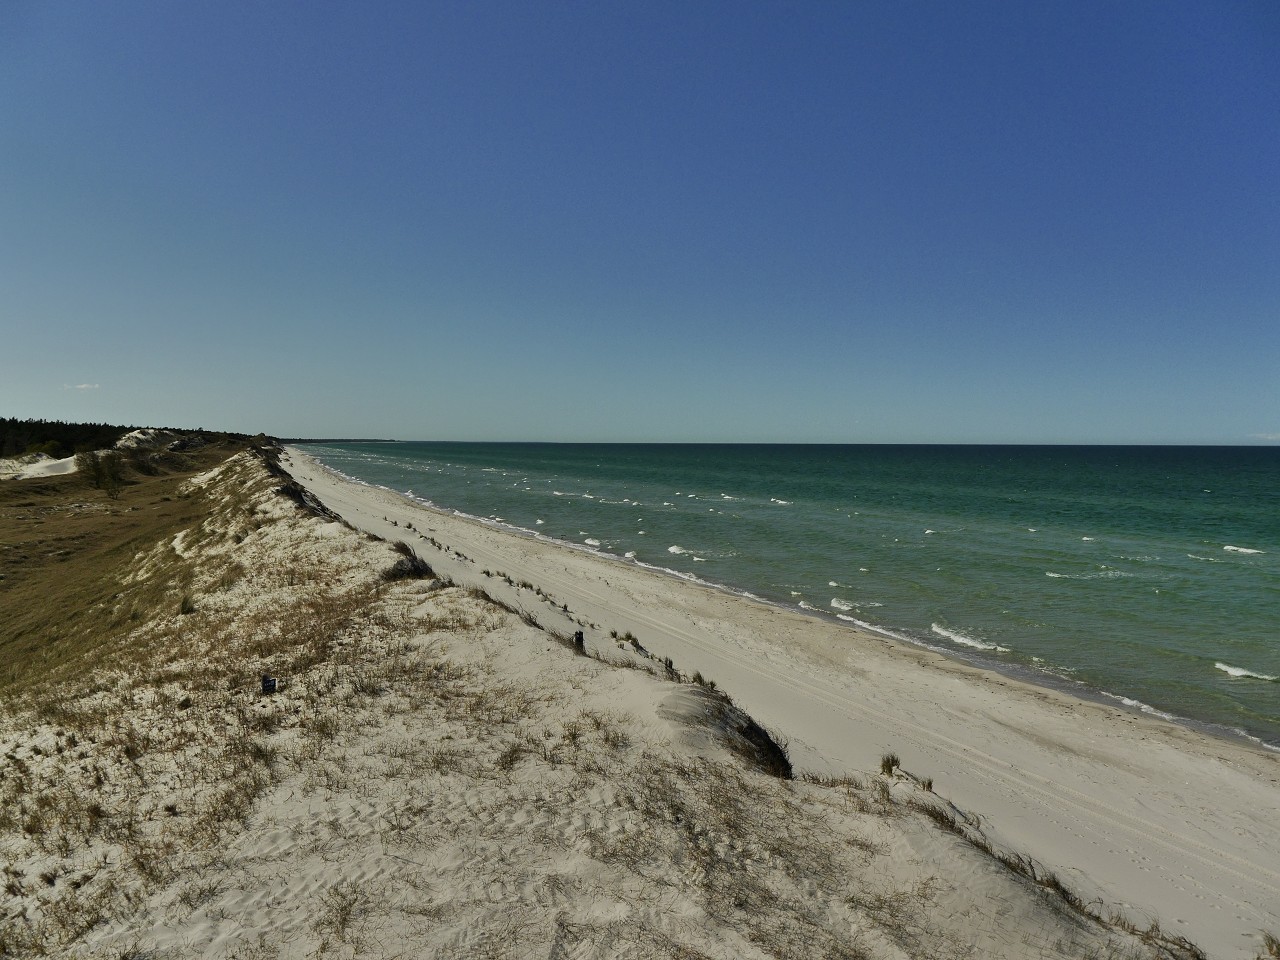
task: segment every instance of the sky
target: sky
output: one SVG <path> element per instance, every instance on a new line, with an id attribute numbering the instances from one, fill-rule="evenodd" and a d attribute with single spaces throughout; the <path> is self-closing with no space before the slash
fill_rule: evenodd
<path id="1" fill-rule="evenodd" d="M 1271 0 L 879 2 L 343 2 L 7 0 L 0 4 L 0 416 L 216 429 L 281 436 L 469 440 L 911 443 L 1272 443 L 1280 441 L 1280 5 Z"/>

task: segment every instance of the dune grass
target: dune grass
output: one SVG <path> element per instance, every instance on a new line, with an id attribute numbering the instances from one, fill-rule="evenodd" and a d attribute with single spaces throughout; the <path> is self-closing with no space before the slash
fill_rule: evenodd
<path id="1" fill-rule="evenodd" d="M 0 604 L 6 612 L 0 620 L 0 693 L 10 693 L 57 679 L 153 614 L 160 598 L 155 588 L 122 587 L 118 576 L 139 553 L 203 520 L 208 505 L 179 493 L 186 479 L 244 448 L 242 443 L 227 441 L 184 454 L 157 458 L 149 474 L 126 469 L 117 499 L 94 487 L 90 478 L 77 474 L 0 482 Z M 181 583 L 182 573 L 175 571 L 175 581 Z"/>

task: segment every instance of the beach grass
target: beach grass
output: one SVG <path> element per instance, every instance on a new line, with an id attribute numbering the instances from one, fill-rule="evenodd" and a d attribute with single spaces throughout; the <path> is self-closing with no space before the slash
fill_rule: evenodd
<path id="1" fill-rule="evenodd" d="M 203 520 L 207 505 L 179 494 L 187 478 L 225 459 L 244 445 L 229 441 L 148 462 L 147 473 L 125 468 L 121 457 L 122 481 L 116 498 L 95 487 L 91 478 L 79 473 L 0 483 L 0 593 L 6 614 L 0 621 L 0 692 L 9 694 L 52 682 L 133 628 L 157 608 L 160 595 L 169 586 L 153 583 L 144 588 L 122 588 L 117 575 L 139 553 Z M 175 568 L 172 583 L 181 584 L 185 573 Z"/>

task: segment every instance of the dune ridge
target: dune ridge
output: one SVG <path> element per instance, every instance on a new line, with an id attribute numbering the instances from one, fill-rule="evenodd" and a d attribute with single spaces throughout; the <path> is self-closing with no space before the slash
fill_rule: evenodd
<path id="1" fill-rule="evenodd" d="M 6 697 L 0 748 L 5 758 L 0 836 L 6 886 L 0 925 L 2 952 L 16 956 L 211 957 L 409 956 L 850 957 L 1198 956 L 1194 945 L 1149 923 L 1122 920 L 1120 905 L 1072 904 L 1058 876 L 989 838 L 981 817 L 933 793 L 928 779 L 892 763 L 829 777 L 809 768 L 794 780 L 766 756 L 753 719 L 715 686 L 716 675 L 578 604 L 579 597 L 482 563 L 483 544 L 451 538 L 426 511 L 386 517 L 387 538 L 355 529 L 368 520 L 344 501 L 346 494 L 377 510 L 383 502 L 335 481 L 315 482 L 307 462 L 260 447 L 190 479 L 179 495 L 199 506 L 202 520 L 137 552 L 118 586 L 153 599 L 134 627 L 51 688 L 35 684 Z M 569 625 L 585 633 L 577 651 Z"/>

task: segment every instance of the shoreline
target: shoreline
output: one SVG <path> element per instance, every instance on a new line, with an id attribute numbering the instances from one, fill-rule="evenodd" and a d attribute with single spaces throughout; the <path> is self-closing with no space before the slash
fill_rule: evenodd
<path id="1" fill-rule="evenodd" d="M 1076 700 L 1167 723 L 1210 738 L 1280 756 L 1280 745 L 1242 728 L 1172 713 L 1123 693 L 1117 693 L 1043 669 L 1020 663 L 999 661 L 975 652 L 934 645 L 898 629 L 832 613 L 804 604 L 794 605 L 729 585 L 568 540 L 560 539 L 492 517 L 483 517 L 441 505 L 420 496 L 356 478 L 320 462 L 291 443 L 286 444 L 342 481 L 382 492 L 432 513 L 483 526 L 492 530 L 579 553 L 719 593 L 849 631 L 855 636 L 902 644 L 973 669 L 990 672 L 1027 686 L 1051 691 Z"/>
<path id="2" fill-rule="evenodd" d="M 919 647 L 630 564 L 611 556 L 483 523 L 370 485 L 346 480 L 291 446 L 284 454 L 294 478 L 355 527 L 393 540 L 409 538 L 435 568 L 463 585 L 494 586 L 482 571 L 492 568 L 544 591 L 598 628 L 586 630 L 590 643 L 607 648 L 609 629 L 633 632 L 651 652 L 713 679 L 760 722 L 789 740 L 795 766 L 822 776 L 875 768 L 884 752 L 896 752 L 911 773 L 935 780 L 939 794 L 982 817 L 997 839 L 1053 868 L 1087 898 L 1099 897 L 1166 921 L 1167 928 L 1200 943 L 1214 956 L 1250 957 L 1247 936 L 1280 924 L 1280 835 L 1280 761 L 1259 746 L 1214 737 L 1185 726 L 1029 683 Z M 521 595 L 542 616 L 541 600 Z M 439 547 L 426 550 L 427 532 Z"/>

